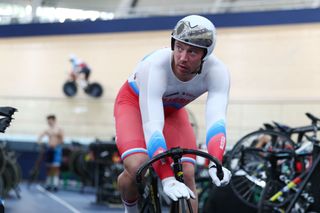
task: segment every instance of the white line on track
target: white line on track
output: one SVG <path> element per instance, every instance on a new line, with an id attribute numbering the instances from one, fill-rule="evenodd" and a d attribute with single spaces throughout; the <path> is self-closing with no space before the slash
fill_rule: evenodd
<path id="1" fill-rule="evenodd" d="M 50 192 L 49 192 L 42 187 L 43 186 L 37 185 L 36 188 L 41 192 L 45 194 L 49 197 L 56 201 L 71 211 L 71 212 L 76 213 L 81 213 L 81 212 L 71 205 L 65 201 L 55 195 Z"/>

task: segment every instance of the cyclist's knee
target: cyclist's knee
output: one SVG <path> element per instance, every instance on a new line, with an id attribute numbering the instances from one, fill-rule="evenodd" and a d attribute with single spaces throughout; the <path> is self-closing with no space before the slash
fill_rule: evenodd
<path id="1" fill-rule="evenodd" d="M 195 183 L 194 182 L 195 180 L 194 179 L 195 169 L 193 164 L 189 163 L 184 163 L 183 166 L 184 179 L 187 184 Z"/>
<path id="2" fill-rule="evenodd" d="M 141 166 L 144 163 L 148 160 L 148 156 L 145 154 L 138 153 L 129 156 L 124 159 L 124 166 L 125 170 L 128 174 L 129 175 L 134 179 L 137 171 Z"/>

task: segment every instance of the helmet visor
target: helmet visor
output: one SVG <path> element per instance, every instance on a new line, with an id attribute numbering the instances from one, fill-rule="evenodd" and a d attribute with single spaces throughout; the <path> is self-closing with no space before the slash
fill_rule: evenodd
<path id="1" fill-rule="evenodd" d="M 193 45 L 206 48 L 211 46 L 213 43 L 213 32 L 204 27 L 198 25 L 192 26 L 191 26 L 189 21 L 179 21 L 177 25 L 173 31 L 172 35 L 175 39 L 186 42 L 187 43 L 193 44 Z"/>

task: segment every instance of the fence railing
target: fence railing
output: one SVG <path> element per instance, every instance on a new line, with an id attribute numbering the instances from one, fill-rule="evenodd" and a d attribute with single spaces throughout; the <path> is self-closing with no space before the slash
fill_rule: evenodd
<path id="1" fill-rule="evenodd" d="M 77 99 L 55 98 L 28 98 L 22 97 L 8 98 L 0 97 L 0 102 L 2 106 L 7 105 L 16 107 L 20 111 L 16 115 L 11 127 L 7 129 L 6 137 L 17 135 L 22 139 L 24 134 L 28 138 L 34 138 L 42 131 L 46 128 L 46 116 L 52 113 L 56 114 L 60 126 L 64 129 L 66 137 L 70 139 L 75 138 L 99 138 L 103 140 L 109 140 L 115 136 L 114 120 L 113 115 L 113 106 L 114 100 L 110 99 L 102 99 L 98 100 L 85 98 Z M 227 126 L 228 146 L 231 146 L 244 135 L 261 127 L 263 123 L 275 121 L 281 122 L 290 126 L 301 126 L 311 124 L 305 114 L 306 112 L 310 112 L 320 117 L 320 99 L 288 99 L 266 100 L 262 99 L 250 100 L 237 100 L 231 99 L 229 104 L 227 118 Z M 188 109 L 192 112 L 193 116 L 192 120 L 195 120 L 198 130 L 198 142 L 202 144 L 205 140 L 206 131 L 205 118 L 205 99 L 200 99 L 188 105 Z"/>

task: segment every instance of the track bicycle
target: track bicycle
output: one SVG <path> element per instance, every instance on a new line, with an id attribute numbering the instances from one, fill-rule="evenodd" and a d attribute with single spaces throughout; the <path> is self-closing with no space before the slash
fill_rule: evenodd
<path id="1" fill-rule="evenodd" d="M 314 131 L 319 130 L 319 127 L 315 127 L 314 122 L 315 117 L 310 113 L 306 113 L 307 117 L 312 120 L 312 124 L 307 126 L 297 127 L 293 128 L 287 127 L 286 128 L 279 124 L 275 127 L 270 127 L 250 133 L 239 140 L 231 151 L 227 166 L 233 174 L 230 184 L 231 188 L 237 197 L 245 204 L 256 209 L 259 203 L 262 191 L 266 185 L 267 181 L 267 166 L 265 159 L 253 152 L 248 152 L 244 155 L 243 151 L 247 148 L 262 148 L 266 150 L 278 150 L 291 151 L 298 148 L 304 144 L 306 135 Z M 282 163 L 279 167 L 287 176 L 290 179 L 294 177 L 295 163 L 292 158 L 282 159 Z"/>
<path id="2" fill-rule="evenodd" d="M 217 159 L 213 157 L 209 154 L 198 150 L 184 149 L 179 147 L 175 147 L 168 150 L 154 157 L 142 165 L 138 170 L 136 174 L 136 179 L 140 196 L 140 212 L 147 213 L 147 212 L 154 213 L 161 213 L 161 207 L 159 194 L 158 187 L 159 182 L 158 178 L 156 174 L 152 168 L 152 163 L 165 158 L 170 157 L 173 161 L 173 171 L 176 179 L 181 182 L 184 182 L 183 175 L 182 164 L 181 159 L 183 155 L 190 154 L 200 156 L 205 158 L 211 161 L 216 164 L 217 170 L 217 175 L 220 180 L 224 179 L 223 178 L 223 174 L 222 167 L 220 163 Z M 182 199 L 177 200 L 179 201 L 172 201 L 170 207 L 170 212 L 174 213 L 183 212 L 193 212 L 190 200 Z"/>
<path id="3" fill-rule="evenodd" d="M 317 123 L 320 122 L 320 119 L 314 116 L 307 116 L 312 120 L 312 124 L 314 128 L 312 136 L 305 136 L 310 141 L 311 149 L 308 146 L 304 146 L 305 150 L 299 149 L 299 148 L 285 154 L 281 157 L 292 158 L 296 162 L 304 162 L 308 164 L 305 169 L 290 179 L 284 175 L 277 172 L 278 167 L 274 159 L 268 158 L 268 162 L 272 165 L 269 168 L 269 180 L 263 190 L 258 207 L 258 213 L 274 212 L 285 213 L 299 213 L 319 211 L 319 193 L 320 189 L 319 185 L 320 157 L 320 142 L 317 138 L 317 134 L 318 128 Z M 256 151 L 261 153 L 261 149 Z M 262 153 L 267 153 L 264 150 Z M 280 157 L 278 153 L 277 157 Z"/>
<path id="4" fill-rule="evenodd" d="M 68 97 L 74 97 L 77 93 L 79 88 L 83 89 L 84 92 L 88 95 L 92 97 L 97 98 L 101 97 L 103 94 L 103 88 L 101 84 L 97 82 L 86 82 L 89 84 L 84 88 L 82 88 L 80 83 L 78 82 L 82 81 L 73 73 L 71 73 L 69 78 L 63 85 L 63 90 L 64 94 Z"/>

